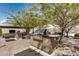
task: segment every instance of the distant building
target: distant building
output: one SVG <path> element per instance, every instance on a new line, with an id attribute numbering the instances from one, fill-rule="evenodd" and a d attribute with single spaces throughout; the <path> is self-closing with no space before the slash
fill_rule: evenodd
<path id="1" fill-rule="evenodd" d="M 22 32 L 26 31 L 25 28 L 25 27 L 14 26 L 10 24 L 0 24 L 0 27 L 2 30 L 3 35 L 5 33 L 14 33 L 18 31 Z"/>

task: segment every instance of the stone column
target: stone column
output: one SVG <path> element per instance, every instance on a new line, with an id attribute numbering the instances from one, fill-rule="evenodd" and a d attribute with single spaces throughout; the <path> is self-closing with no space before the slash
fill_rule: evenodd
<path id="1" fill-rule="evenodd" d="M 5 43 L 5 39 L 1 38 L 0 39 L 0 47 L 2 47 L 6 45 Z"/>
<path id="2" fill-rule="evenodd" d="M 19 34 L 20 34 L 18 30 L 15 34 L 16 41 L 17 40 L 19 40 L 20 39 Z"/>

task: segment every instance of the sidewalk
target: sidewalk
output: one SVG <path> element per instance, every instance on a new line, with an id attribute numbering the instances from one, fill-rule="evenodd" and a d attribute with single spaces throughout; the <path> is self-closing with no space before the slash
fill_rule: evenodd
<path id="1" fill-rule="evenodd" d="M 18 52 L 22 50 L 25 50 L 29 45 L 30 47 L 30 43 L 29 39 L 24 39 L 26 40 L 20 40 L 8 42 L 4 43 L 7 45 L 0 48 L 0 56 L 9 56 L 13 55 Z"/>

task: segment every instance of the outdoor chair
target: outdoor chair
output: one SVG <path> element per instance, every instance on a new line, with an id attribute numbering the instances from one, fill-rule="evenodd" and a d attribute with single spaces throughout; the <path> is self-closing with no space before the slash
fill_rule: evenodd
<path id="1" fill-rule="evenodd" d="M 3 37 L 5 40 L 6 41 L 15 41 L 15 33 L 6 33 L 8 34 L 4 34 Z"/>
<path id="2" fill-rule="evenodd" d="M 43 37 L 45 29 L 39 29 L 35 31 L 33 37 L 34 40 L 39 41 L 43 41 Z"/>

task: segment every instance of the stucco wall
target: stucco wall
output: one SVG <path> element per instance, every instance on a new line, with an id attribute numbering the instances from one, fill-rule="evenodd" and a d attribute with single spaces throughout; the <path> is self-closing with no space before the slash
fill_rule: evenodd
<path id="1" fill-rule="evenodd" d="M 2 33 L 9 33 L 9 30 L 13 30 L 23 32 L 25 31 L 25 29 L 21 29 L 13 28 L 2 28 Z"/>

